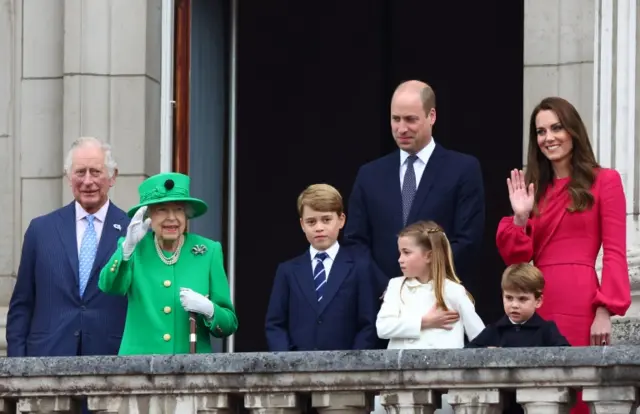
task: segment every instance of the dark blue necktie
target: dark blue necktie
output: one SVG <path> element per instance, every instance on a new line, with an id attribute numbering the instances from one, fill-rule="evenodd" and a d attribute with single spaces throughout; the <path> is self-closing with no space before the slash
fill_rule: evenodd
<path id="1" fill-rule="evenodd" d="M 414 167 L 414 162 L 419 158 L 415 155 L 410 155 L 407 159 L 407 166 L 403 181 L 402 190 L 401 188 L 402 200 L 403 224 L 407 225 L 407 221 L 414 197 L 417 189 L 416 178 Z"/>
<path id="2" fill-rule="evenodd" d="M 313 274 L 316 293 L 318 302 L 320 302 L 323 298 L 323 292 L 326 285 L 327 277 L 326 271 L 323 262 L 327 257 L 328 259 L 328 254 L 324 252 L 320 252 L 315 255 L 315 260 L 317 260 L 317 263 L 314 269 Z"/>

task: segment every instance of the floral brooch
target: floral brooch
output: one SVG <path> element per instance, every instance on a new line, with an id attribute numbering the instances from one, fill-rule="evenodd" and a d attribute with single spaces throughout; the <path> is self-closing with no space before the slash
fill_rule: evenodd
<path id="1" fill-rule="evenodd" d="M 205 245 L 196 245 L 192 248 L 191 252 L 196 256 L 200 255 L 204 255 L 207 251 L 207 249 Z"/>

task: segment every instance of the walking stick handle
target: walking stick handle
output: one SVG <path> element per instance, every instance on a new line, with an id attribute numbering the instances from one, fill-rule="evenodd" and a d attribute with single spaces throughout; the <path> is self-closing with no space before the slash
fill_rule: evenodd
<path id="1" fill-rule="evenodd" d="M 193 312 L 189 312 L 190 332 L 189 338 L 190 346 L 190 354 L 196 354 L 197 334 L 197 314 Z M 209 298 L 209 294 L 204 297 Z"/>
<path id="2" fill-rule="evenodd" d="M 197 340 L 196 329 L 197 325 L 196 314 L 193 312 L 189 312 L 190 331 L 190 335 L 189 339 L 190 343 L 190 351 L 191 355 L 196 353 L 196 344 Z"/>

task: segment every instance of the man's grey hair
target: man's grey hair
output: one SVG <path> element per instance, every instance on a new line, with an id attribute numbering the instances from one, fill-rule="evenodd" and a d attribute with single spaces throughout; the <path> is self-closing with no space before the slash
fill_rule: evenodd
<path id="1" fill-rule="evenodd" d="M 64 171 L 65 175 L 69 175 L 71 171 L 73 159 L 73 152 L 78 148 L 87 145 L 94 145 L 99 147 L 104 152 L 105 156 L 104 164 L 108 174 L 109 178 L 113 177 L 117 168 L 117 164 L 112 155 L 111 145 L 95 137 L 80 137 L 73 142 L 67 154 L 64 165 Z"/>

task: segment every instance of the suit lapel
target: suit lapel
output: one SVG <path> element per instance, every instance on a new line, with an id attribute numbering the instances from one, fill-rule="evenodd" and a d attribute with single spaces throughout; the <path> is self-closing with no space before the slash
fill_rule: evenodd
<path id="1" fill-rule="evenodd" d="M 399 150 L 393 152 L 387 159 L 383 169 L 383 174 L 377 178 L 380 182 L 381 188 L 386 189 L 383 193 L 385 198 L 382 202 L 389 203 L 390 211 L 389 219 L 396 221 L 396 222 L 394 227 L 400 229 L 403 227 L 402 218 L 402 199 L 400 177 L 400 155 Z"/>
<path id="2" fill-rule="evenodd" d="M 444 149 L 439 145 L 436 146 L 425 168 L 420 180 L 416 194 L 412 203 L 410 213 L 408 217 L 407 224 L 411 224 L 415 221 L 417 216 L 431 189 L 439 174 L 444 169 Z"/>
<path id="3" fill-rule="evenodd" d="M 313 274 L 310 256 L 308 252 L 299 257 L 294 265 L 294 277 L 299 286 L 300 289 L 306 299 L 314 310 L 318 311 L 318 303 L 313 278 Z"/>
<path id="4" fill-rule="evenodd" d="M 75 204 L 73 202 L 60 210 L 60 211 L 56 226 L 58 232 L 64 249 L 68 258 L 70 266 L 73 271 L 76 283 L 79 282 L 79 269 L 78 250 L 76 229 L 75 216 Z"/>
<path id="5" fill-rule="evenodd" d="M 110 203 L 103 227 L 98 247 L 91 274 L 93 278 L 95 271 L 99 272 L 115 249 L 114 248 L 119 237 L 125 234 L 126 229 L 121 222 L 123 218 L 122 213 L 115 207 L 113 203 Z"/>
<path id="6" fill-rule="evenodd" d="M 85 292 L 85 297 L 95 292 L 89 290 L 92 285 L 91 279 L 98 277 L 101 270 L 115 250 L 118 238 L 124 236 L 126 231 L 126 225 L 125 221 L 126 215 L 110 201 L 103 226 L 98 247 L 86 291 Z"/>
<path id="7" fill-rule="evenodd" d="M 352 269 L 353 265 L 353 261 L 344 248 L 340 248 L 333 264 L 331 267 L 322 301 L 320 304 L 318 312 L 320 315 L 329 304 Z"/>

